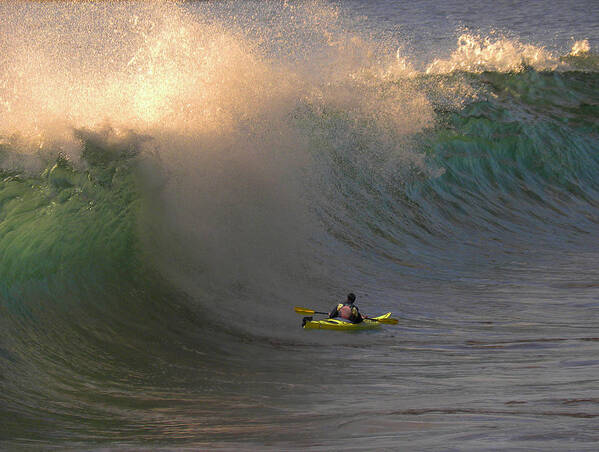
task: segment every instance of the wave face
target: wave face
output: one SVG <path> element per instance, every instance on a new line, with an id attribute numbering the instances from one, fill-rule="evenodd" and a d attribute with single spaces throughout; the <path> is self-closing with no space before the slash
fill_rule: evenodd
<path id="1" fill-rule="evenodd" d="M 320 3 L 272 4 L 82 3 L 5 3 L 0 8 L 0 310 L 0 437 L 17 443 L 86 444 L 111 440 L 124 445 L 186 441 L 252 434 L 239 419 L 259 414 L 244 410 L 267 385 L 302 373 L 304 361 L 271 357 L 281 346 L 301 349 L 319 340 L 299 333 L 289 306 L 327 304 L 354 286 L 371 311 L 404 309 L 417 317 L 437 317 L 459 329 L 466 328 L 460 319 L 477 302 L 477 315 L 503 316 L 503 307 L 476 299 L 482 283 L 501 288 L 524 255 L 539 257 L 544 265 L 562 254 L 586 251 L 599 223 L 599 58 L 585 39 L 576 42 L 562 54 L 506 36 L 463 33 L 449 55 L 416 62 L 391 39 L 354 29 L 355 21 L 341 9 Z M 465 285 L 459 303 L 435 295 L 455 281 Z M 573 324 L 589 326 L 588 313 L 563 307 Z M 520 313 L 527 320 L 551 317 L 541 306 Z M 260 412 L 271 423 L 281 408 L 275 401 Z M 328 344 L 347 340 L 327 337 Z"/>

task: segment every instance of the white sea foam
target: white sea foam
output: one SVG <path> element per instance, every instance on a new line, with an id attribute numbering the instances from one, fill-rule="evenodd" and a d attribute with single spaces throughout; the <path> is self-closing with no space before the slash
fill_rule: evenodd
<path id="1" fill-rule="evenodd" d="M 157 128 L 189 133 L 201 132 L 226 134 L 237 127 L 259 122 L 270 116 L 279 118 L 303 103 L 345 109 L 359 116 L 376 116 L 400 133 L 411 133 L 429 124 L 432 116 L 424 97 L 416 91 L 391 86 L 381 95 L 380 82 L 396 80 L 412 70 L 406 60 L 361 36 L 347 32 L 336 24 L 336 10 L 319 3 L 279 6 L 295 20 L 289 25 L 277 23 L 279 40 L 285 40 L 284 36 L 311 35 L 309 43 L 287 41 L 281 47 L 296 53 L 292 59 L 269 47 L 272 31 L 267 27 L 249 34 L 238 26 L 234 18 L 224 21 L 191 14 L 179 5 L 169 2 L 135 3 L 105 3 L 25 4 L 10 2 L 2 5 L 4 19 L 0 20 L 2 64 L 0 75 L 0 133 L 26 135 L 46 144 L 49 137 L 63 139 L 71 127 L 101 127 L 107 123 L 116 128 L 145 131 Z"/>
<path id="2" fill-rule="evenodd" d="M 579 56 L 587 54 L 590 52 L 590 46 L 589 41 L 585 39 L 585 40 L 576 41 L 573 45 L 570 54 L 572 56 Z"/>
<path id="3" fill-rule="evenodd" d="M 489 71 L 506 72 L 519 71 L 527 67 L 531 67 L 537 70 L 554 70 L 562 65 L 558 58 L 544 48 L 530 44 L 525 44 L 515 39 L 510 39 L 503 37 L 484 37 L 471 34 L 463 34 L 458 38 L 457 49 L 447 58 L 435 59 L 425 71 L 429 74 L 443 74 L 456 71 L 477 72 Z"/>

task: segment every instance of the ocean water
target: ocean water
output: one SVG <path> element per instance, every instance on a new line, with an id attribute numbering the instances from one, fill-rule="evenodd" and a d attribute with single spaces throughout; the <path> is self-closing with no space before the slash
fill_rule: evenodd
<path id="1" fill-rule="evenodd" d="M 592 1 L 399 2 L 354 0 L 290 2 L 4 2 L 0 4 L 0 448 L 6 450 L 274 450 L 588 451 L 597 450 L 599 409 L 599 5 Z M 294 305 L 326 311 L 352 291 L 362 312 L 371 315 L 391 311 L 399 325 L 355 333 L 303 330 Z"/>

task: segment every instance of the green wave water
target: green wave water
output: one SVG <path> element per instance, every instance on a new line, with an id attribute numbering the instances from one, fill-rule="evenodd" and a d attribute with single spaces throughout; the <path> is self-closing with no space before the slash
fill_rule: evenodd
<path id="1" fill-rule="evenodd" d="M 139 189 L 136 184 L 131 157 L 110 156 L 110 150 L 95 148 L 93 143 L 86 143 L 82 157 L 91 165 L 87 171 L 75 170 L 67 158 L 60 157 L 49 165 L 40 175 L 24 175 L 17 172 L 4 172 L 1 191 L 2 207 L 2 245 L 3 253 L 2 280 L 5 286 L 32 280 L 41 280 L 52 277 L 64 277 L 79 272 L 112 270 L 116 265 L 128 274 L 134 269 L 138 244 L 136 225 L 140 207 Z"/>

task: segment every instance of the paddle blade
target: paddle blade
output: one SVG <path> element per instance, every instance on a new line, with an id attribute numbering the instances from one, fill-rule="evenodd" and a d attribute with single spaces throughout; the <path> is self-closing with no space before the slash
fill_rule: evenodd
<path id="1" fill-rule="evenodd" d="M 385 324 L 394 325 L 398 324 L 398 320 L 394 318 L 384 318 L 380 319 L 374 319 L 381 323 Z"/>
<path id="2" fill-rule="evenodd" d="M 305 308 L 299 307 L 296 306 L 294 309 L 296 313 L 300 314 L 304 314 L 311 315 L 315 314 L 315 312 L 316 311 Z"/>

